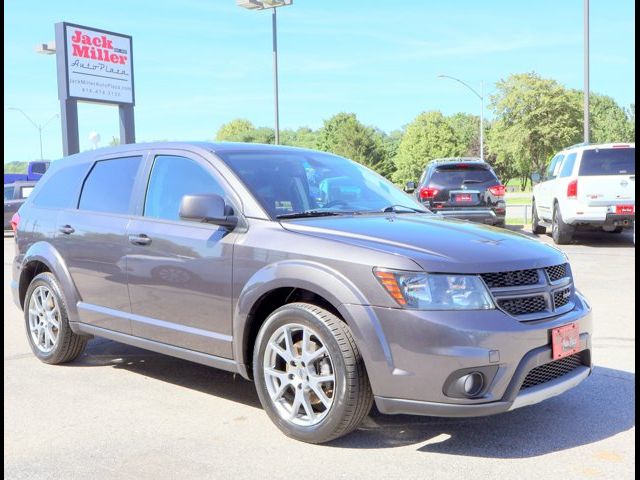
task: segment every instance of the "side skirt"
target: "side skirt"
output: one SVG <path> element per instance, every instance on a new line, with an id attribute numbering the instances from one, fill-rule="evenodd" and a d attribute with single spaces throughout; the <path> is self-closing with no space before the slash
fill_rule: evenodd
<path id="1" fill-rule="evenodd" d="M 239 373 L 239 369 L 237 364 L 234 360 L 215 356 L 208 354 L 166 344 L 106 329 L 83 323 L 73 323 L 73 331 L 79 334 L 106 338 L 114 341 L 186 360 L 201 364 L 235 373 Z"/>

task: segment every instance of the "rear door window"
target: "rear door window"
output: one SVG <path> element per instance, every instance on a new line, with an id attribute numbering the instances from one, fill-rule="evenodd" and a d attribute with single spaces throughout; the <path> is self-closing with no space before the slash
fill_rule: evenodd
<path id="1" fill-rule="evenodd" d="M 619 175 L 635 175 L 635 148 L 604 148 L 602 149 L 592 149 L 583 151 L 579 174 L 581 176 L 596 176 Z"/>
<path id="2" fill-rule="evenodd" d="M 6 201 L 13 200 L 14 191 L 14 187 L 12 186 L 7 186 L 9 187 L 4 187 L 4 200 Z"/>
<path id="3" fill-rule="evenodd" d="M 494 173 L 489 169 L 477 166 L 469 166 L 467 167 L 445 167 L 437 168 L 434 172 L 429 183 L 442 187 L 455 188 L 463 186 L 461 185 L 483 184 L 491 182 L 499 182 Z"/>
<path id="4" fill-rule="evenodd" d="M 131 201 L 134 185 L 142 160 L 140 156 L 103 160 L 96 162 L 85 180 L 80 197 L 78 208 L 84 210 L 121 214 L 127 214 L 131 212 Z"/>

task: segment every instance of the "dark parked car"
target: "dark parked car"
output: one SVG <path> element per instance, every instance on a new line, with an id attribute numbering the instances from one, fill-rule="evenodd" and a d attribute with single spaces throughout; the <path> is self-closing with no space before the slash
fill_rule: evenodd
<path id="1" fill-rule="evenodd" d="M 591 308 L 576 288 L 568 260 L 561 251 L 519 234 L 434 215 L 382 177 L 359 164 L 334 155 L 309 150 L 263 145 L 192 143 L 156 143 L 124 146 L 86 152 L 55 162 L 17 214 L 12 288 L 16 304 L 24 311 L 27 338 L 35 355 L 43 362 L 57 364 L 72 361 L 81 354 L 90 335 L 102 337 L 234 372 L 253 380 L 265 411 L 282 432 L 299 440 L 316 443 L 329 441 L 355 429 L 374 403 L 382 413 L 453 417 L 490 415 L 533 404 L 576 386 L 591 373 Z M 539 414 L 554 415 L 554 404 Z"/>
<path id="2" fill-rule="evenodd" d="M 418 183 L 408 182 L 406 191 L 415 195 L 418 200 L 435 213 L 445 216 L 468 220 L 493 225 L 504 226 L 505 220 L 506 204 L 504 198 L 505 188 L 495 174 L 490 165 L 478 159 L 470 158 L 450 158 L 435 160 L 428 164 Z"/>
<path id="3" fill-rule="evenodd" d="M 19 182 L 15 182 L 11 184 L 4 184 L 4 229 L 6 230 L 11 228 L 11 218 L 18 210 L 25 200 L 30 194 L 34 188 L 36 183 L 35 181 L 23 181 Z"/>

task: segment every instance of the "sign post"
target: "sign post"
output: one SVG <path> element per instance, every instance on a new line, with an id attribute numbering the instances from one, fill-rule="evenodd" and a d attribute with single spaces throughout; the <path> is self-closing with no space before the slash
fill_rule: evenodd
<path id="1" fill-rule="evenodd" d="M 63 152 L 65 156 L 79 152 L 78 112 L 76 104 L 80 101 L 103 104 L 117 105 L 119 110 L 120 138 L 122 143 L 135 143 L 134 109 L 135 101 L 133 72 L 132 37 L 99 29 L 72 24 L 65 22 L 55 24 L 55 39 L 56 43 L 58 94 L 60 102 L 63 139 Z"/>

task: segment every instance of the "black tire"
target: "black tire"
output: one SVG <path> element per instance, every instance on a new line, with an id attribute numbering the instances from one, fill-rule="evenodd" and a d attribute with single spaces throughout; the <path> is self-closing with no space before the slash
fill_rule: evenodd
<path id="1" fill-rule="evenodd" d="M 564 244 L 568 244 L 572 240 L 573 234 L 573 228 L 565 223 L 564 222 L 560 210 L 559 205 L 556 203 L 554 206 L 553 216 L 552 233 L 552 237 L 555 243 L 560 245 Z"/>
<path id="2" fill-rule="evenodd" d="M 505 228 L 506 224 L 506 221 L 503 219 L 495 223 L 494 226 L 502 228 Z"/>
<path id="3" fill-rule="evenodd" d="M 350 328 L 340 319 L 328 311 L 312 304 L 300 303 L 292 303 L 279 308 L 270 315 L 262 326 L 256 340 L 253 359 L 253 372 L 256 389 L 262 405 L 269 417 L 282 432 L 292 438 L 305 442 L 317 444 L 327 442 L 347 434 L 356 428 L 371 409 L 373 397 L 363 361 L 353 338 Z M 280 415 L 268 391 L 264 374 L 264 357 L 268 342 L 277 330 L 286 325 L 299 325 L 311 329 L 328 351 L 335 379 L 333 386 L 332 403 L 325 416 L 315 425 L 298 425 Z"/>
<path id="4" fill-rule="evenodd" d="M 618 234 L 622 232 L 623 231 L 623 227 L 617 227 L 613 230 L 608 230 L 610 231 L 605 230 L 605 232 L 609 233 Z"/>
<path id="5" fill-rule="evenodd" d="M 72 361 L 78 357 L 83 351 L 89 338 L 87 337 L 78 335 L 73 332 L 69 325 L 67 304 L 58 281 L 52 273 L 48 272 L 43 272 L 38 275 L 31 281 L 25 297 L 24 310 L 25 325 L 28 341 L 31 348 L 36 357 L 43 362 L 49 364 L 60 364 Z M 34 342 L 29 325 L 29 314 L 31 298 L 37 288 L 42 286 L 46 288 L 53 296 L 58 308 L 59 312 L 57 335 L 57 339 L 51 350 L 47 352 L 42 351 Z"/>
<path id="6" fill-rule="evenodd" d="M 546 232 L 546 227 L 542 226 L 539 225 L 539 217 L 538 217 L 535 203 L 535 199 L 532 203 L 532 232 L 537 235 L 545 234 Z"/>

